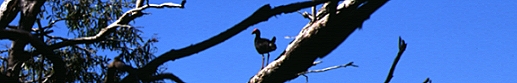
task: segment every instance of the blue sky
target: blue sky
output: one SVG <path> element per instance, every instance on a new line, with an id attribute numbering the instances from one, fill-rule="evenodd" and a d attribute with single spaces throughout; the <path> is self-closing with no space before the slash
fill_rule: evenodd
<path id="1" fill-rule="evenodd" d="M 397 44 L 399 35 L 408 43 L 408 47 L 401 59 L 395 71 L 392 83 L 412 83 L 421 82 L 428 77 L 434 82 L 439 83 L 515 83 L 517 75 L 517 26 L 517 0 L 498 0 L 494 1 L 478 0 L 461 1 L 449 0 L 391 0 L 372 15 L 370 19 L 365 22 L 363 29 L 357 30 L 343 43 L 325 58 L 319 60 L 324 62 L 310 69 L 319 69 L 336 65 L 345 64 L 352 61 L 361 67 L 355 68 L 343 68 L 321 73 L 308 74 L 310 83 L 378 83 L 384 81 L 398 50 Z M 279 55 L 291 40 L 282 38 L 286 36 L 295 36 L 308 21 L 296 13 L 292 13 L 270 18 L 270 20 L 256 25 L 226 41 L 214 47 L 194 55 L 163 65 L 168 68 L 167 72 L 172 72 L 187 82 L 196 83 L 221 82 L 230 83 L 240 83 L 247 82 L 251 76 L 257 73 L 260 68 L 261 57 L 255 50 L 253 46 L 253 35 L 251 35 L 253 28 L 259 28 L 262 32 L 262 36 L 268 38 L 276 35 L 278 50 L 271 53 L 273 59 Z M 161 54 L 171 49 L 176 49 L 200 42 L 221 32 L 241 21 L 261 6 L 268 3 L 274 6 L 296 2 L 291 0 L 247 0 L 243 1 L 215 0 L 200 1 L 196 0 L 188 0 L 185 9 L 152 9 L 145 11 L 153 14 L 136 19 L 136 25 L 145 27 L 143 32 L 149 36 L 157 32 L 160 41 L 156 44 L 159 50 L 156 54 Z M 305 83 L 305 78 L 300 77 L 288 82 L 292 83 Z M 152 3 L 170 2 L 163 0 L 152 0 Z"/>
<path id="2" fill-rule="evenodd" d="M 407 42 L 408 46 L 395 71 L 392 83 L 414 83 L 421 82 L 428 77 L 434 82 L 439 83 L 517 83 L 517 47 L 517 0 L 497 0 L 493 1 L 479 0 L 462 1 L 458 0 L 391 0 L 373 14 L 370 19 L 365 22 L 363 28 L 354 32 L 346 41 L 325 58 L 319 59 L 322 63 L 309 69 L 319 69 L 348 63 L 353 61 L 359 68 L 342 68 L 321 73 L 314 73 L 308 74 L 310 83 L 377 83 L 384 82 L 390 67 L 398 51 L 397 43 L 399 35 Z M 243 32 L 216 46 L 194 55 L 164 64 L 163 67 L 167 68 L 166 72 L 172 72 L 186 82 L 195 83 L 243 83 L 259 71 L 261 63 L 261 57 L 255 50 L 253 43 L 254 35 L 251 35 L 253 28 L 259 28 L 262 32 L 262 37 L 269 38 L 276 36 L 278 49 L 272 52 L 271 60 L 275 59 L 286 47 L 292 39 L 284 39 L 283 36 L 296 36 L 308 20 L 303 18 L 300 14 L 292 13 L 277 16 L 249 28 Z M 141 26 L 145 36 L 149 38 L 155 33 L 160 41 L 155 44 L 158 48 L 156 55 L 160 55 L 169 50 L 182 48 L 200 42 L 221 32 L 241 21 L 261 6 L 268 3 L 275 6 L 291 3 L 304 0 L 246 0 L 242 1 L 218 0 L 188 0 L 185 9 L 149 9 L 144 12 L 152 13 L 135 20 L 134 26 Z M 180 0 L 151 0 L 151 3 L 175 2 L 179 4 Z M 298 77 L 288 83 L 305 83 L 305 77 Z M 61 29 L 65 29 L 63 25 L 57 25 Z M 310 11 L 306 9 L 302 11 Z"/>

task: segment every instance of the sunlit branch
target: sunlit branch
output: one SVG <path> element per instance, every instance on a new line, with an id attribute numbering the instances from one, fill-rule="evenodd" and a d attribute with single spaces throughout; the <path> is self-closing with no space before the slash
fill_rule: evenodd
<path id="1" fill-rule="evenodd" d="M 301 74 L 316 73 L 324 72 L 327 71 L 339 68 L 343 67 L 341 68 L 345 68 L 349 66 L 355 67 L 359 67 L 358 66 L 353 64 L 353 62 L 349 62 L 349 63 L 341 65 L 333 66 L 322 69 L 316 70 L 310 70 L 305 72 L 299 73 Z"/>
<path id="2" fill-rule="evenodd" d="M 17 0 L 3 0 L 5 1 L 1 4 L 0 11 L 0 30 L 5 29 L 9 24 L 10 23 L 11 23 L 18 14 L 19 10 L 18 6 L 17 8 L 19 1 Z"/>
<path id="3" fill-rule="evenodd" d="M 359 1 L 351 5 L 346 5 L 351 3 L 346 1 L 345 1 L 336 7 L 334 4 L 335 9 L 326 7 L 327 6 L 332 6 L 331 3 L 324 5 L 319 12 L 317 16 L 317 21 L 313 23 L 309 23 L 301 30 L 299 34 L 294 41 L 289 44 L 284 52 L 274 61 L 256 74 L 250 79 L 249 83 L 279 83 L 288 81 L 300 76 L 300 72 L 307 71 L 308 68 L 312 67 L 313 63 L 316 59 L 325 57 L 342 43 L 346 40 L 349 35 L 361 26 L 364 21 L 370 17 L 370 15 L 378 9 L 388 1 L 386 0 L 368 0 L 366 4 L 365 1 Z M 354 4 L 359 6 L 357 8 L 353 8 Z M 331 13 L 335 14 L 333 17 Z"/>

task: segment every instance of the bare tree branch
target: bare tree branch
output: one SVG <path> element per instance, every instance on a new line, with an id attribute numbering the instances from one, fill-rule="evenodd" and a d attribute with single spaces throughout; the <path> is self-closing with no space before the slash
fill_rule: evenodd
<path id="1" fill-rule="evenodd" d="M 8 52 L 8 50 L 0 50 L 0 53 Z"/>
<path id="2" fill-rule="evenodd" d="M 350 2 L 343 3 L 338 6 L 343 8 L 337 8 L 336 12 L 331 12 L 332 8 L 329 9 L 323 8 L 325 10 L 320 10 L 321 14 L 318 14 L 318 17 L 322 16 L 322 18 L 316 18 L 320 20 L 313 23 L 309 23 L 306 27 L 304 27 L 300 33 L 291 44 L 289 44 L 286 50 L 277 59 L 260 71 L 254 76 L 250 79 L 249 83 L 279 83 L 287 81 L 295 78 L 299 76 L 298 72 L 299 73 L 305 71 L 312 66 L 314 61 L 318 58 L 322 58 L 324 57 L 336 48 L 354 31 L 361 26 L 364 21 L 369 18 L 371 14 L 387 2 L 387 0 L 370 0 L 366 1 L 358 1 L 352 5 L 358 5 L 357 9 L 352 7 L 345 4 L 350 4 Z M 330 13 L 334 13 L 337 14 L 330 19 L 328 14 L 324 15 L 325 12 Z"/>
<path id="3" fill-rule="evenodd" d="M 423 83 L 431 83 L 433 82 L 429 79 L 431 78 L 426 78 Z"/>
<path id="4" fill-rule="evenodd" d="M 177 83 L 186 83 L 180 79 L 180 78 L 175 75 L 171 73 L 165 73 L 161 74 L 155 75 L 144 80 L 149 81 L 153 81 L 160 80 L 169 79 L 176 82 Z"/>
<path id="5" fill-rule="evenodd" d="M 405 50 L 407 46 L 407 42 L 406 44 L 405 41 L 400 37 L 399 36 L 399 41 L 398 45 L 399 47 L 399 51 L 391 67 L 388 75 L 384 83 L 389 83 L 393 77 L 393 74 L 397 64 L 399 61 L 402 55 L 402 54 Z"/>
<path id="6" fill-rule="evenodd" d="M 254 25 L 261 22 L 266 21 L 271 17 L 281 14 L 286 13 L 290 13 L 295 12 L 300 9 L 310 7 L 319 4 L 323 3 L 328 0 L 318 0 L 316 1 L 309 1 L 294 3 L 286 5 L 278 6 L 274 8 L 273 8 L 268 4 L 265 5 L 260 8 L 250 16 L 236 25 L 225 31 L 215 36 L 197 44 L 192 45 L 178 50 L 174 49 L 171 50 L 161 55 L 153 60 L 145 66 L 144 67 L 139 69 L 138 72 L 141 73 L 137 76 L 145 76 L 150 75 L 156 72 L 156 69 L 161 65 L 168 61 L 172 61 L 178 59 L 189 56 L 196 53 L 200 52 L 216 45 L 225 41 L 246 29 L 250 26 Z M 127 78 L 123 78 L 122 82 L 130 82 L 135 81 L 137 80 Z M 131 74 L 127 76 L 132 76 L 132 74 Z"/>
<path id="7" fill-rule="evenodd" d="M 40 28 L 45 29 L 46 29 L 50 28 L 55 25 L 55 23 L 66 19 L 56 19 L 58 20 L 54 20 L 49 23 L 48 24 L 47 26 L 43 26 Z"/>
<path id="8" fill-rule="evenodd" d="M 349 62 L 349 63 L 341 65 L 333 66 L 322 69 L 316 70 L 311 70 L 300 73 L 300 75 L 303 74 L 314 73 L 318 73 L 327 71 L 343 67 L 344 68 L 349 67 L 347 66 L 358 67 L 358 66 L 353 64 L 353 62 Z"/>
<path id="9" fill-rule="evenodd" d="M 341 65 L 329 67 L 323 69 L 315 70 L 311 70 L 299 73 L 299 75 L 304 76 L 306 80 L 306 83 L 308 83 L 308 81 L 309 77 L 305 74 L 312 73 L 318 73 L 327 71 L 335 69 L 342 67 L 345 68 L 349 66 L 355 67 L 359 67 L 358 66 L 353 64 L 353 62 L 349 62 L 348 64 Z M 320 61 L 316 61 L 318 62 L 314 62 L 313 65 L 314 66 L 322 62 Z"/>

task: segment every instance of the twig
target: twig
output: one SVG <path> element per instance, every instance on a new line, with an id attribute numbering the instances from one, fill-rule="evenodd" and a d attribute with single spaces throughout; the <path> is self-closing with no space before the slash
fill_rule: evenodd
<path id="1" fill-rule="evenodd" d="M 8 50 L 0 50 L 0 53 L 8 52 Z"/>
<path id="2" fill-rule="evenodd" d="M 423 83 L 432 83 L 432 82 L 429 77 L 425 79 Z"/>
<path id="3" fill-rule="evenodd" d="M 311 66 L 314 66 L 318 64 L 322 63 L 322 61 L 317 61 L 312 63 L 314 64 Z"/>
<path id="4" fill-rule="evenodd" d="M 183 8 L 183 5 L 182 4 L 170 3 L 163 3 L 161 4 L 148 4 L 149 7 L 156 8 L 166 8 L 164 7 L 171 8 Z M 186 0 L 182 0 L 184 1 Z"/>
<path id="5" fill-rule="evenodd" d="M 38 23 L 38 27 L 30 29 L 33 30 L 31 31 L 37 32 L 37 31 L 46 29 L 50 28 L 57 22 L 64 20 L 65 19 L 59 19 L 52 21 L 46 26 L 40 26 L 41 23 L 38 21 L 35 22 Z M 12 25 L 8 25 L 7 28 L 14 29 L 16 29 L 20 26 Z"/>
<path id="6" fill-rule="evenodd" d="M 349 63 L 341 65 L 333 66 L 322 69 L 316 70 L 311 70 L 304 72 L 300 73 L 300 75 L 311 73 L 318 73 L 327 71 L 335 69 L 342 67 L 345 68 L 349 66 L 356 67 L 358 67 L 358 65 L 354 65 L 353 62 L 349 62 Z"/>
<path id="7" fill-rule="evenodd" d="M 132 26 L 125 24 L 117 24 L 113 26 L 121 27 L 132 28 Z"/>
<path id="8" fill-rule="evenodd" d="M 304 74 L 300 74 L 306 78 L 306 83 L 308 83 L 309 79 L 310 78 L 306 75 Z"/>
<path id="9" fill-rule="evenodd" d="M 313 16 L 307 12 L 302 12 L 304 13 L 301 12 L 297 12 L 300 14 L 305 18 L 310 19 L 308 20 L 313 21 Z"/>
<path id="10" fill-rule="evenodd" d="M 5 61 L 9 60 L 8 59 L 1 56 L 0 55 L 0 60 Z M 2 61 L 2 63 L 3 63 L 3 62 Z"/>
<path id="11" fill-rule="evenodd" d="M 301 75 L 305 77 L 306 79 L 306 83 L 308 83 L 308 76 L 305 74 L 312 73 L 316 73 L 323 72 L 339 68 L 341 67 L 346 68 L 347 66 L 358 67 L 358 66 L 353 64 L 353 62 L 349 62 L 349 63 L 342 65 L 335 66 L 329 67 L 323 69 L 317 70 L 311 70 L 299 73 L 299 75 Z M 323 61 L 316 61 L 318 62 L 315 62 L 314 61 L 313 66 L 318 64 L 322 62 Z"/>
<path id="12" fill-rule="evenodd" d="M 399 36 L 399 41 L 398 45 L 399 47 L 399 51 L 391 67 L 388 75 L 384 83 L 389 83 L 393 77 L 393 74 L 397 64 L 401 57 L 403 52 L 404 52 L 407 46 L 407 42 L 406 44 L 405 41 L 400 37 Z"/>
<path id="13" fill-rule="evenodd" d="M 55 23 L 61 21 L 65 19 L 56 19 L 58 20 L 54 20 L 50 22 L 47 26 L 44 26 L 41 28 L 45 29 L 52 28 L 50 27 L 54 26 Z"/>

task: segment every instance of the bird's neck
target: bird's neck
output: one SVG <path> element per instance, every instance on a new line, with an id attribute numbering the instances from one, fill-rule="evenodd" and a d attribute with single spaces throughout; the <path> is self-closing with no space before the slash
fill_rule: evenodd
<path id="1" fill-rule="evenodd" d="M 260 39 L 260 35 L 262 35 L 260 33 L 256 33 L 255 36 L 256 36 L 255 39 Z"/>

